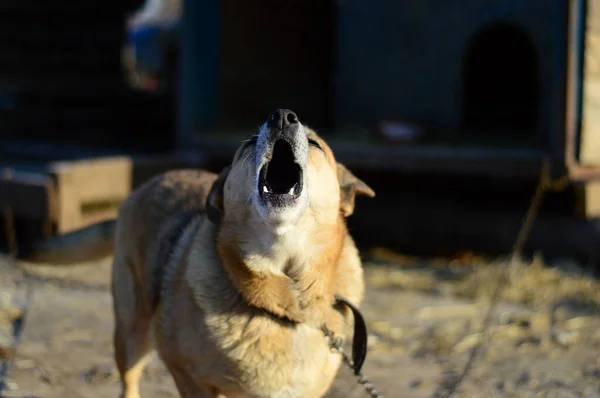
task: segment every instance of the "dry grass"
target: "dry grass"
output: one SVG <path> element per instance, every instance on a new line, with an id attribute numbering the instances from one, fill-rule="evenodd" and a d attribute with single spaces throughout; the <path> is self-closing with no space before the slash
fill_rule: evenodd
<path id="1" fill-rule="evenodd" d="M 500 295 L 501 300 L 535 306 L 541 306 L 556 305 L 562 302 L 578 303 L 580 305 L 600 309 L 600 282 L 576 266 L 567 264 L 560 267 L 551 267 L 546 265 L 541 257 L 537 256 L 531 263 L 516 261 L 510 264 L 504 263 L 478 264 L 471 273 L 455 286 L 454 292 L 459 296 L 471 299 L 490 299 L 499 283 L 503 283 Z"/>
<path id="2" fill-rule="evenodd" d="M 488 356 L 502 358 L 507 355 L 526 355 L 527 350 L 543 353 L 556 347 L 569 347 L 575 345 L 597 346 L 600 342 L 600 332 L 595 331 L 598 324 L 595 314 L 600 314 L 600 282 L 575 265 L 566 262 L 556 265 L 548 265 L 539 255 L 532 261 L 505 261 L 467 255 L 452 259 L 446 258 L 425 259 L 401 255 L 392 251 L 380 249 L 372 252 L 366 264 L 366 278 L 370 289 L 386 288 L 392 291 L 435 293 L 433 301 L 423 300 L 425 307 L 414 310 L 400 309 L 406 314 L 389 320 L 383 316 L 369 323 L 370 330 L 377 338 L 372 347 L 375 351 L 404 352 L 414 358 L 458 356 L 471 350 L 483 337 Z M 494 293 L 500 284 L 499 306 L 494 310 L 493 322 L 481 333 L 484 317 Z M 414 323 L 402 324 L 400 319 L 412 319 Z"/>
<path id="3" fill-rule="evenodd" d="M 453 258 L 433 258 L 427 259 L 405 255 L 383 248 L 377 248 L 369 252 L 367 267 L 372 269 L 367 274 L 368 283 L 373 287 L 395 287 L 403 290 L 434 291 L 443 283 L 450 285 L 450 291 L 459 297 L 475 301 L 487 301 L 491 299 L 497 287 L 501 283 L 500 300 L 532 306 L 547 306 L 566 301 L 573 302 L 600 310 L 600 282 L 576 264 L 567 262 L 551 265 L 547 264 L 539 254 L 531 261 L 507 261 L 476 256 L 469 253 Z"/>

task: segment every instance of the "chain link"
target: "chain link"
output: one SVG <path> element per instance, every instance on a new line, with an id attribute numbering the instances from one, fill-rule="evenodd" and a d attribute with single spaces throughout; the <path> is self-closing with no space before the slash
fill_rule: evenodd
<path id="1" fill-rule="evenodd" d="M 343 349 L 343 340 L 335 335 L 326 325 L 322 325 L 322 330 L 326 337 L 329 345 L 332 351 L 340 354 L 345 364 L 354 372 L 354 362 L 349 354 Z M 370 397 L 375 398 L 384 398 L 384 396 L 379 393 L 372 382 L 362 372 L 358 372 L 356 375 L 357 381 L 365 390 Z"/>

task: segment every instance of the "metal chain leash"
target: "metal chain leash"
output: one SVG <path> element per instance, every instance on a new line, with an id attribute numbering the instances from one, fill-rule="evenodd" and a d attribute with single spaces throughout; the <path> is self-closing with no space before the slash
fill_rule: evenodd
<path id="1" fill-rule="evenodd" d="M 550 162 L 547 158 L 543 160 L 539 181 L 522 224 L 519 230 L 516 240 L 505 268 L 503 274 L 498 281 L 492 292 L 491 301 L 490 305 L 485 315 L 484 320 L 479 335 L 484 336 L 491 324 L 492 316 L 496 307 L 503 289 L 510 278 L 509 273 L 516 263 L 521 257 L 524 247 L 530 235 L 533 226 L 546 193 L 564 190 L 571 183 L 567 175 L 563 176 L 558 179 L 553 180 L 550 173 Z M 484 339 L 482 338 L 473 348 L 470 353 L 469 357 L 461 373 L 453 380 L 449 384 L 445 398 L 450 398 L 467 378 L 477 357 L 480 350 L 483 345 Z"/>
<path id="2" fill-rule="evenodd" d="M 539 181 L 522 224 L 519 231 L 509 259 L 507 262 L 503 277 L 500 278 L 492 293 L 491 303 L 486 313 L 480 332 L 482 336 L 486 333 L 491 323 L 492 317 L 501 293 L 509 278 L 509 272 L 521 255 L 535 221 L 544 198 L 547 192 L 564 190 L 570 183 L 568 176 L 553 180 L 550 174 L 550 163 L 549 159 L 543 159 Z M 471 351 L 468 360 L 459 376 L 454 379 L 447 390 L 446 398 L 452 397 L 461 384 L 466 380 L 483 344 L 483 338 Z M 325 324 L 322 328 L 332 351 L 340 354 L 344 362 L 350 369 L 354 371 L 354 363 L 352 359 L 342 346 L 343 340 L 335 335 Z M 358 384 L 362 385 L 369 396 L 373 398 L 383 398 L 372 382 L 361 372 L 356 375 Z"/>
<path id="3" fill-rule="evenodd" d="M 354 372 L 354 362 L 349 354 L 343 349 L 343 340 L 335 335 L 326 325 L 322 325 L 322 330 L 326 337 L 329 345 L 332 351 L 340 354 L 345 364 Z M 384 396 L 380 394 L 373 384 L 361 371 L 356 374 L 357 381 L 365 390 L 370 397 L 375 398 L 384 398 Z"/>

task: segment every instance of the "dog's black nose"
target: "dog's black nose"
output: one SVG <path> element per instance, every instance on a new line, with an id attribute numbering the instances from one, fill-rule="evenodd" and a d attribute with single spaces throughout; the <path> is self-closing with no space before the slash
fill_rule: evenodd
<path id="1" fill-rule="evenodd" d="M 286 109 L 278 109 L 271 113 L 268 119 L 267 126 L 270 128 L 278 128 L 282 130 L 287 128 L 298 124 L 299 122 L 297 115 L 293 111 Z"/>

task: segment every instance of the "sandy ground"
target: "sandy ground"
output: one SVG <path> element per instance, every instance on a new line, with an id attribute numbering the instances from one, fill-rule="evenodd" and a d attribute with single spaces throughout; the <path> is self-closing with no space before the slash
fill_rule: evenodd
<path id="1" fill-rule="evenodd" d="M 540 261 L 514 266 L 508 274 L 501 272 L 505 265 L 469 258 L 458 260 L 409 258 L 379 249 L 365 264 L 368 286 L 367 295 L 362 309 L 370 330 L 370 347 L 364 371 L 386 397 L 444 397 L 447 389 L 461 372 L 472 349 L 482 342 L 471 371 L 456 393 L 456 397 L 600 397 L 600 284 L 567 263 L 560 269 L 544 267 Z M 10 362 L 5 375 L 0 368 L 0 380 L 4 379 L 6 388 L 0 392 L 0 397 L 118 397 L 119 386 L 112 357 L 111 336 L 112 332 L 111 299 L 107 290 L 110 258 L 74 266 L 51 266 L 24 264 L 14 267 L 5 259 L 0 259 L 0 359 L 9 355 L 14 339 L 14 324 L 25 309 L 27 316 L 14 361 Z M 141 390 L 144 397 L 177 397 L 174 384 L 159 360 L 154 360 L 145 373 Z M 327 397 L 366 397 L 348 369 L 342 368 Z M 479 334 L 494 285 L 506 275 L 505 286 L 486 333 Z M 28 298 L 24 280 L 32 287 L 32 295 Z"/>

